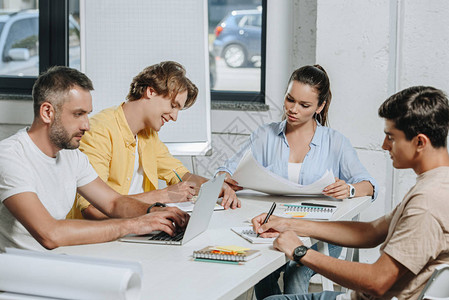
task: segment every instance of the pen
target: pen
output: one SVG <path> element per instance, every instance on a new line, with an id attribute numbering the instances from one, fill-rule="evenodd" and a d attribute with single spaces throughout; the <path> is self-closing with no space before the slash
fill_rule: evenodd
<path id="1" fill-rule="evenodd" d="M 229 264 L 242 265 L 243 263 L 235 261 L 216 260 L 210 259 L 196 258 L 194 259 L 195 261 L 208 262 L 221 263 L 225 264 Z"/>
<path id="2" fill-rule="evenodd" d="M 276 204 L 274 201 L 263 223 L 262 224 L 262 225 L 268 222 L 268 221 L 270 217 L 273 213 L 275 209 L 276 205 Z M 258 232 L 256 237 L 259 237 L 259 233 Z"/>
<path id="3" fill-rule="evenodd" d="M 178 173 L 173 169 L 172 170 L 180 181 L 181 183 L 182 181 L 182 180 Z"/>
<path id="4" fill-rule="evenodd" d="M 320 204 L 312 203 L 308 203 L 305 202 L 301 203 L 301 205 L 310 206 L 321 207 L 325 207 L 336 208 L 336 206 L 332 205 Z"/>

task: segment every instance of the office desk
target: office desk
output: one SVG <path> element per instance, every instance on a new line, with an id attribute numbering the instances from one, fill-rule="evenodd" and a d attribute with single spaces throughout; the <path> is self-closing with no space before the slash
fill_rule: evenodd
<path id="1" fill-rule="evenodd" d="M 242 208 L 236 210 L 214 211 L 208 230 L 186 244 L 182 246 L 173 246 L 115 242 L 89 245 L 62 247 L 52 251 L 59 253 L 137 261 L 141 263 L 143 270 L 141 299 L 234 299 L 249 289 L 266 276 L 287 262 L 284 254 L 275 250 L 271 245 L 256 245 L 248 242 L 230 230 L 230 227 L 237 226 L 250 225 L 246 221 L 263 212 L 267 212 L 274 200 L 281 203 L 298 202 L 302 198 L 292 197 L 270 196 L 248 192 L 240 192 L 239 197 L 242 201 Z M 192 260 L 192 252 L 209 245 L 237 245 L 261 250 L 263 254 L 242 265 L 197 262 Z M 331 202 L 339 207 L 332 218 L 338 220 L 350 220 L 370 205 L 371 201 L 370 196 Z M 318 203 L 329 203 L 325 200 L 317 200 Z"/>

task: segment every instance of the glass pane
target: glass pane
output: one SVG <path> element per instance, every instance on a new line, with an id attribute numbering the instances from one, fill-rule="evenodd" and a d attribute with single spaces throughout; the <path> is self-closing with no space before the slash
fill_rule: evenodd
<path id="1" fill-rule="evenodd" d="M 209 57 L 210 67 L 211 89 L 219 91 L 260 91 L 261 42 L 262 8 L 261 0 L 208 0 L 209 24 Z"/>
<path id="2" fill-rule="evenodd" d="M 80 54 L 81 53 L 80 48 L 80 25 L 79 19 L 80 21 L 79 10 L 79 0 L 70 0 L 69 3 L 69 66 L 78 70 L 80 70 L 81 65 Z"/>
<path id="3" fill-rule="evenodd" d="M 37 76 L 39 71 L 39 55 L 38 51 L 39 13 L 37 9 L 38 5 L 37 1 L 4 1 L 0 12 L 0 75 L 15 76 Z"/>

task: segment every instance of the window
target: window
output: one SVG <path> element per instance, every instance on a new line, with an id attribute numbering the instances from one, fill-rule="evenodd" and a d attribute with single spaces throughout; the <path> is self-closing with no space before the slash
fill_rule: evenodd
<path id="1" fill-rule="evenodd" d="M 79 11 L 79 1 L 61 1 L 41 0 L 39 1 L 15 1 L 3 10 L 0 10 L 0 93 L 13 94 L 31 94 L 32 87 L 39 73 L 54 65 L 69 65 L 80 69 L 80 47 L 79 26 L 77 20 L 68 12 L 70 3 L 70 13 Z"/>
<path id="2" fill-rule="evenodd" d="M 266 0 L 209 0 L 209 54 L 211 97 L 212 101 L 239 101 L 264 103 L 265 75 L 265 48 Z"/>

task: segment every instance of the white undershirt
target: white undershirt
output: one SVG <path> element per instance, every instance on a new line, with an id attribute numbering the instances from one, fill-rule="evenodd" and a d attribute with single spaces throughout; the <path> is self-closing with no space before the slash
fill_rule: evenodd
<path id="1" fill-rule="evenodd" d="M 299 178 L 300 172 L 302 165 L 302 163 L 290 163 L 289 161 L 288 166 L 288 179 L 293 182 L 298 183 L 299 183 Z"/>
<path id="2" fill-rule="evenodd" d="M 144 181 L 143 170 L 142 166 L 140 162 L 138 150 L 138 139 L 136 135 L 136 139 L 135 156 L 134 169 L 131 183 L 128 194 L 130 195 L 142 193 L 144 192 L 143 183 Z"/>

